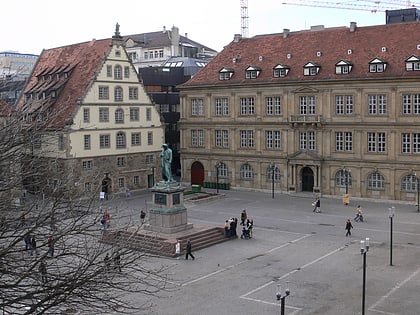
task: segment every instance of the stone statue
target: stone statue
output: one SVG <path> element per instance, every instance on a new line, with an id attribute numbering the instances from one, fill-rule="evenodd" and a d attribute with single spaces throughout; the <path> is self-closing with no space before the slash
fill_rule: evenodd
<path id="1" fill-rule="evenodd" d="M 171 169 L 172 157 L 172 151 L 168 146 L 167 144 L 163 144 L 162 147 L 163 148 L 160 155 L 161 159 L 162 173 L 162 180 L 169 182 L 173 181 L 172 180 L 172 173 Z"/>

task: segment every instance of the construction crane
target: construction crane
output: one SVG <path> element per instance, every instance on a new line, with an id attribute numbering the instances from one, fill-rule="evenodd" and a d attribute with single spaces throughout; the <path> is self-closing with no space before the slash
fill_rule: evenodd
<path id="1" fill-rule="evenodd" d="M 248 0 L 240 0 L 241 14 L 241 34 L 243 38 L 247 38 L 248 36 L 249 29 L 248 22 Z"/>
<path id="2" fill-rule="evenodd" d="M 394 10 L 413 7 L 420 7 L 420 4 L 415 4 L 410 1 L 390 0 L 381 1 L 375 0 L 357 0 L 353 2 L 345 0 L 341 0 L 334 2 L 310 0 L 289 0 L 291 1 L 282 2 L 282 4 L 287 5 L 318 7 L 340 9 L 352 10 L 369 11 L 373 13 L 380 12 L 384 12 L 388 10 Z"/>

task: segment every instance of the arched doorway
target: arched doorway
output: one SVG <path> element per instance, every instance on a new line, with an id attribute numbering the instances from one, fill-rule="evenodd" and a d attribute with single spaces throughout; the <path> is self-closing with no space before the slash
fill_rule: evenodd
<path id="1" fill-rule="evenodd" d="M 111 191 L 111 187 L 112 181 L 110 177 L 109 179 L 108 173 L 105 178 L 102 181 L 102 189 L 101 191 L 105 193 L 105 198 L 108 199 L 108 195 Z"/>
<path id="2" fill-rule="evenodd" d="M 194 162 L 191 167 L 191 184 L 193 184 L 202 186 L 203 185 L 204 177 L 204 168 L 201 162 Z"/>
<path id="3" fill-rule="evenodd" d="M 304 167 L 302 170 L 302 191 L 309 192 L 313 192 L 314 184 L 314 174 L 311 168 L 309 167 Z"/>

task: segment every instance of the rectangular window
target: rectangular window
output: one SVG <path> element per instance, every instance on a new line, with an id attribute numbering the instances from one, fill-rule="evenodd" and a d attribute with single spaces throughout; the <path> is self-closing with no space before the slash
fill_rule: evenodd
<path id="1" fill-rule="evenodd" d="M 99 108 L 99 122 L 109 122 L 109 109 L 107 108 Z"/>
<path id="2" fill-rule="evenodd" d="M 107 77 L 112 77 L 112 65 L 107 65 L 106 67 L 106 71 Z"/>
<path id="3" fill-rule="evenodd" d="M 255 99 L 252 97 L 248 97 L 250 98 L 240 98 L 240 115 L 254 115 L 255 113 Z"/>
<path id="4" fill-rule="evenodd" d="M 131 136 L 131 144 L 134 145 L 141 145 L 141 133 L 132 133 Z"/>
<path id="5" fill-rule="evenodd" d="M 315 100 L 315 96 L 301 96 L 299 97 L 300 111 L 300 115 L 312 115 L 316 114 Z"/>
<path id="6" fill-rule="evenodd" d="M 215 101 L 215 115 L 218 116 L 228 116 L 229 114 L 229 107 L 228 98 L 216 98 Z"/>
<path id="7" fill-rule="evenodd" d="M 88 108 L 84 108 L 83 111 L 83 122 L 85 123 L 89 123 L 90 121 L 90 109 Z"/>
<path id="8" fill-rule="evenodd" d="M 402 97 L 402 114 L 405 115 L 411 115 L 411 114 L 415 115 L 419 115 L 420 113 L 420 94 L 404 94 Z"/>
<path id="9" fill-rule="evenodd" d="M 124 167 L 125 165 L 125 157 L 117 157 L 117 166 L 120 167 Z"/>
<path id="10" fill-rule="evenodd" d="M 107 86 L 99 86 L 98 97 L 100 99 L 109 99 L 109 87 Z"/>
<path id="11" fill-rule="evenodd" d="M 201 99 L 192 99 L 191 102 L 191 112 L 192 116 L 204 116 L 204 100 L 200 98 Z"/>
<path id="12" fill-rule="evenodd" d="M 91 148 L 91 135 L 84 135 L 84 149 L 86 150 L 90 150 Z"/>
<path id="13" fill-rule="evenodd" d="M 140 182 L 139 176 L 137 175 L 136 174 L 133 178 L 133 185 L 135 186 L 139 186 Z"/>
<path id="14" fill-rule="evenodd" d="M 266 115 L 270 116 L 273 115 L 281 115 L 281 97 L 277 96 L 278 97 L 266 97 Z"/>
<path id="15" fill-rule="evenodd" d="M 59 151 L 63 151 L 64 149 L 64 134 L 63 136 L 62 134 L 58 136 L 58 149 Z"/>
<path id="16" fill-rule="evenodd" d="M 146 108 L 146 119 L 147 121 L 151 121 L 152 119 L 152 113 L 151 108 Z"/>
<path id="17" fill-rule="evenodd" d="M 376 133 L 374 132 L 368 132 L 367 135 L 368 152 L 375 152 L 382 153 L 386 151 L 386 138 L 385 133 L 381 132 Z"/>
<path id="18" fill-rule="evenodd" d="M 155 159 L 154 160 L 154 155 L 148 154 L 146 156 L 146 162 L 147 164 L 154 163 Z"/>
<path id="19" fill-rule="evenodd" d="M 300 132 L 300 149 L 303 150 L 308 150 L 312 151 L 316 150 L 316 135 L 314 131 L 308 131 L 306 132 Z"/>
<path id="20" fill-rule="evenodd" d="M 121 178 L 118 178 L 118 187 L 120 188 L 124 188 L 125 186 L 125 179 L 123 177 L 119 177 Z"/>
<path id="21" fill-rule="evenodd" d="M 387 101 L 386 99 L 386 95 L 368 95 L 368 114 L 371 115 L 385 115 L 387 111 L 386 105 Z"/>
<path id="22" fill-rule="evenodd" d="M 139 121 L 139 108 L 130 108 L 130 121 Z"/>
<path id="23" fill-rule="evenodd" d="M 130 70 L 129 66 L 125 66 L 124 69 L 124 76 L 125 78 L 129 78 L 130 74 Z"/>
<path id="24" fill-rule="evenodd" d="M 252 130 L 240 130 L 240 144 L 241 148 L 254 148 L 254 131 Z"/>
<path id="25" fill-rule="evenodd" d="M 349 115 L 353 114 L 353 96 L 351 95 L 337 95 L 336 98 L 336 115 Z"/>
<path id="26" fill-rule="evenodd" d="M 411 147 L 410 134 L 408 133 L 403 133 L 402 136 L 402 153 L 411 153 Z"/>
<path id="27" fill-rule="evenodd" d="M 129 99 L 132 100 L 137 100 L 138 98 L 138 88 L 136 87 L 129 87 Z"/>
<path id="28" fill-rule="evenodd" d="M 103 148 L 110 148 L 110 135 L 108 134 L 104 135 L 100 135 L 100 146 L 101 150 Z"/>
<path id="29" fill-rule="evenodd" d="M 153 145 L 153 132 L 148 132 L 147 137 L 148 145 Z"/>
<path id="30" fill-rule="evenodd" d="M 149 56 L 148 52 L 144 52 L 144 59 L 146 60 L 150 58 L 148 58 Z"/>
<path id="31" fill-rule="evenodd" d="M 228 148 L 228 130 L 215 130 L 215 146 L 217 147 L 224 148 Z"/>
<path id="32" fill-rule="evenodd" d="M 198 129 L 200 130 L 191 130 L 191 146 L 196 147 L 203 147 L 204 145 L 204 130 Z"/>
<path id="33" fill-rule="evenodd" d="M 340 152 L 341 151 L 351 152 L 352 150 L 352 132 L 336 132 L 336 151 Z"/>
<path id="34" fill-rule="evenodd" d="M 86 170 L 91 170 L 92 168 L 92 164 L 93 164 L 92 160 L 86 160 L 88 161 L 83 161 L 82 164 L 83 169 Z"/>
<path id="35" fill-rule="evenodd" d="M 273 130 L 269 130 L 265 132 L 265 136 L 266 148 L 269 149 L 280 149 L 281 147 L 281 132 L 279 131 Z"/>
<path id="36" fill-rule="evenodd" d="M 91 192 L 92 186 L 90 182 L 86 182 L 85 184 L 84 182 L 84 191 L 87 192 Z"/>

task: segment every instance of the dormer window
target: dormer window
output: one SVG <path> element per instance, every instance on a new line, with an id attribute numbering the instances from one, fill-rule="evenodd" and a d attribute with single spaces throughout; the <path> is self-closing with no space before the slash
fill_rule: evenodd
<path id="1" fill-rule="evenodd" d="M 277 64 L 273 69 L 273 77 L 277 78 L 280 77 L 286 77 L 290 69 L 288 66 L 281 64 Z"/>
<path id="2" fill-rule="evenodd" d="M 219 80 L 230 80 L 234 73 L 233 69 L 224 67 L 219 72 Z"/>
<path id="3" fill-rule="evenodd" d="M 307 76 L 314 76 L 318 74 L 320 70 L 321 67 L 317 64 L 313 62 L 308 62 L 308 63 L 304 65 L 304 75 Z"/>
<path id="4" fill-rule="evenodd" d="M 386 69 L 387 63 L 383 60 L 379 58 L 376 58 L 369 62 L 369 72 L 372 73 L 380 73 L 385 71 Z"/>
<path id="5" fill-rule="evenodd" d="M 338 74 L 347 74 L 351 72 L 352 68 L 353 65 L 348 61 L 344 60 L 340 60 L 335 66 L 335 73 Z"/>
<path id="6" fill-rule="evenodd" d="M 406 71 L 420 71 L 420 58 L 416 56 L 412 55 L 414 56 L 409 57 L 405 62 L 406 66 Z"/>
<path id="7" fill-rule="evenodd" d="M 245 71 L 246 76 L 245 74 L 246 79 L 254 79 L 258 77 L 261 71 L 261 69 L 257 67 L 251 66 L 249 66 Z"/>

